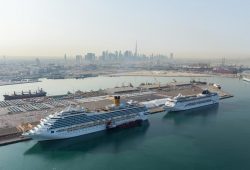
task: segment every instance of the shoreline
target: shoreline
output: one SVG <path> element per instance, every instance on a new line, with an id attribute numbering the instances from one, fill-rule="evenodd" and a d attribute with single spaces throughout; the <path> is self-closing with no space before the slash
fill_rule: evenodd
<path id="1" fill-rule="evenodd" d="M 106 76 L 112 77 L 129 76 L 141 76 L 164 77 L 191 77 L 189 78 L 196 77 L 211 77 L 216 76 L 223 77 L 234 78 L 238 78 L 238 75 L 232 74 L 222 74 L 206 73 L 202 73 L 188 72 L 170 71 L 148 71 L 144 70 L 146 71 L 135 71 L 123 73 L 120 73 L 110 74 Z"/>
<path id="2" fill-rule="evenodd" d="M 37 81 L 23 82 L 0 82 L 0 86 L 7 86 L 11 85 L 24 84 L 37 83 L 42 81 L 38 80 Z"/>

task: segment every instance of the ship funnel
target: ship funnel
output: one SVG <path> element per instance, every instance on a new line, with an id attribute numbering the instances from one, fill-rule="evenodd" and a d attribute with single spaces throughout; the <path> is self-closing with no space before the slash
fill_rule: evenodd
<path id="1" fill-rule="evenodd" d="M 120 106 L 120 96 L 114 96 L 114 102 L 115 106 Z"/>

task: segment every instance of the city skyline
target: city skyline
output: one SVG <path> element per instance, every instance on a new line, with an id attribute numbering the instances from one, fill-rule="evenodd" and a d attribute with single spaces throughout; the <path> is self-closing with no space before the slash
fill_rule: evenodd
<path id="1" fill-rule="evenodd" d="M 248 32 L 250 24 L 247 20 L 250 15 L 247 7 L 250 5 L 249 1 L 227 1 L 223 0 L 219 2 L 214 0 L 201 2 L 195 0 L 185 1 L 166 1 L 160 0 L 152 2 L 140 0 L 135 2 L 131 0 L 118 2 L 114 0 L 106 1 L 101 1 L 97 0 L 89 1 L 84 0 L 70 1 L 65 0 L 61 1 L 35 0 L 36 1 L 26 0 L 22 1 L 12 0 L 8 1 L 0 0 L 0 23 L 1 27 L 0 36 L 0 56 L 30 57 L 39 56 L 49 56 L 60 57 L 66 54 L 70 56 L 92 52 L 100 55 L 104 50 L 113 51 L 120 50 L 124 51 L 128 50 L 135 51 L 135 44 L 138 44 L 138 53 L 142 53 L 147 55 L 156 54 L 168 55 L 173 52 L 177 58 L 219 58 L 223 57 L 230 58 L 250 58 L 250 51 L 248 47 L 250 45 Z"/>

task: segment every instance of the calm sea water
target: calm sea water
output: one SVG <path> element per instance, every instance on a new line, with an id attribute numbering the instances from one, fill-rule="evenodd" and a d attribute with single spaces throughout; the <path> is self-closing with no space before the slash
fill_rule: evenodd
<path id="1" fill-rule="evenodd" d="M 237 79 L 212 77 L 205 79 L 221 84 L 223 89 L 234 94 L 234 98 L 224 100 L 217 106 L 208 107 L 174 114 L 160 113 L 149 116 L 149 123 L 139 127 L 124 130 L 98 133 L 86 137 L 82 137 L 59 141 L 40 143 L 33 141 L 29 141 L 0 147 L 0 170 L 18 170 L 22 169 L 29 170 L 42 170 L 46 169 L 57 170 L 77 169 L 95 170 L 126 169 L 130 170 L 165 169 L 173 170 L 178 169 L 205 169 L 209 170 L 214 169 L 222 170 L 239 169 L 250 169 L 250 84 L 241 81 Z M 123 82 L 131 82 L 136 85 L 144 81 L 153 82 L 155 78 L 147 77 L 99 77 L 82 80 L 44 80 L 40 83 L 0 87 L 0 92 L 11 91 L 15 88 L 16 90 L 35 89 L 39 86 L 42 87 L 51 94 L 58 94 L 65 93 L 69 90 L 94 90 L 119 85 Z M 169 82 L 173 78 L 157 78 L 162 82 Z M 190 78 L 174 78 L 178 81 L 190 80 Z"/>

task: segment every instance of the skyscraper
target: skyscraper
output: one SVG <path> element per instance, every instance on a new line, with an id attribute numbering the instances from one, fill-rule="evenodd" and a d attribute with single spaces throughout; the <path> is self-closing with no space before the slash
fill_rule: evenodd
<path id="1" fill-rule="evenodd" d="M 85 56 L 85 61 L 89 62 L 90 63 L 94 62 L 96 59 L 95 53 L 87 53 Z"/>
<path id="2" fill-rule="evenodd" d="M 76 65 L 78 65 L 78 66 L 82 64 L 82 55 L 76 55 Z"/>
<path id="3" fill-rule="evenodd" d="M 41 59 L 37 58 L 35 59 L 36 65 L 36 66 L 40 66 L 41 65 L 40 60 Z"/>
<path id="4" fill-rule="evenodd" d="M 64 57 L 64 61 L 66 64 L 67 61 L 67 57 L 65 53 Z"/>
<path id="5" fill-rule="evenodd" d="M 224 56 L 222 59 L 222 61 L 221 65 L 224 66 L 225 66 L 226 60 Z"/>
<path id="6" fill-rule="evenodd" d="M 3 56 L 3 63 L 5 66 L 6 62 L 6 58 L 7 57 Z"/>
<path id="7" fill-rule="evenodd" d="M 173 59 L 174 57 L 174 53 L 170 53 L 170 59 Z"/>
<path id="8" fill-rule="evenodd" d="M 138 53 L 137 49 L 138 51 L 137 46 L 137 42 L 136 40 L 135 53 L 134 51 L 134 55 L 136 58 L 138 54 L 136 53 Z"/>

